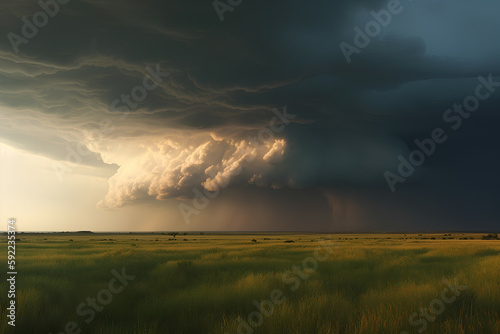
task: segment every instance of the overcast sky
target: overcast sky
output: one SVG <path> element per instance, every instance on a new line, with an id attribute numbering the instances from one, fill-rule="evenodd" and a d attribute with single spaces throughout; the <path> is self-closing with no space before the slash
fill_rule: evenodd
<path id="1" fill-rule="evenodd" d="M 348 1 L 243 1 L 238 5 L 216 10 L 212 1 L 130 1 L 74 0 L 46 8 L 53 15 L 35 14 L 43 10 L 36 1 L 3 0 L 0 7 L 0 220 L 16 216 L 20 230 L 92 230 L 96 231 L 213 230 L 408 231 L 445 230 L 499 230 L 500 115 L 500 3 L 495 0 L 402 0 L 398 7 L 385 1 L 352 0 Z M 435 144 L 435 151 L 402 182 L 395 182 L 401 157 L 408 160 L 417 140 L 430 139 L 435 128 L 441 128 L 443 142 Z M 374 18 L 371 12 L 388 13 L 388 8 L 397 8 L 378 30 L 370 32 L 370 40 L 357 36 L 356 26 L 363 31 Z M 446 112 L 479 91 L 483 98 L 473 112 Z M 341 44 L 357 48 L 346 57 Z M 40 27 L 23 27 L 35 20 Z M 199 198 L 205 191 L 211 198 Z"/>

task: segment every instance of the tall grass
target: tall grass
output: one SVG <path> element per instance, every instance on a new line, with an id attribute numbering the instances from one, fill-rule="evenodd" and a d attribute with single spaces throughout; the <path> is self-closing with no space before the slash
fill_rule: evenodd
<path id="1" fill-rule="evenodd" d="M 408 322 L 410 315 L 440 296 L 445 279 L 452 280 L 456 277 L 469 287 L 433 321 L 429 322 L 425 334 L 452 333 L 500 333 L 500 242 L 485 240 L 442 240 L 437 234 L 434 241 L 414 235 L 332 235 L 339 246 L 294 292 L 282 279 L 282 274 L 312 255 L 319 244 L 315 235 L 255 235 L 251 236 L 223 235 L 191 235 L 169 241 L 170 236 L 132 235 L 94 236 L 84 235 L 24 235 L 17 245 L 17 317 L 15 329 L 6 324 L 7 285 L 0 284 L 0 333 L 60 333 L 68 321 L 76 321 L 84 333 L 173 333 L 237 333 L 238 318 L 247 319 L 248 315 L 257 310 L 254 301 L 268 300 L 273 289 L 281 289 L 287 300 L 281 305 L 275 305 L 272 313 L 253 333 L 345 333 L 364 334 L 418 332 Z M 107 287 L 114 269 L 120 272 L 123 266 L 128 274 L 136 276 L 122 292 L 113 296 L 113 301 L 88 324 L 75 312 L 78 305 Z M 6 251 L 0 254 L 0 263 L 6 263 Z M 1 248 L 6 250 L 6 242 L 2 239 Z"/>

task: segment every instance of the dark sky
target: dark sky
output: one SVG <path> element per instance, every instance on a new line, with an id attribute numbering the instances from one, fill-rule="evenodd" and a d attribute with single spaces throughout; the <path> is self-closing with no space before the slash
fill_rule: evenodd
<path id="1" fill-rule="evenodd" d="M 85 223 L 69 224 L 66 219 L 92 205 L 105 226 L 102 230 L 131 229 L 123 210 L 131 210 L 144 217 L 155 214 L 148 226 L 135 223 L 138 229 L 373 231 L 442 230 L 499 230 L 500 116 L 500 2 L 492 0 L 448 0 L 388 1 L 242 1 L 219 16 L 212 1 L 70 1 L 64 4 L 46 1 L 53 17 L 35 14 L 42 10 L 38 2 L 6 0 L 0 6 L 0 142 L 17 155 L 19 151 L 45 160 L 28 165 L 33 169 L 46 169 L 50 182 L 40 181 L 41 176 L 22 183 L 23 175 L 6 171 L 19 169 L 2 152 L 4 179 L 1 198 L 21 211 L 23 198 L 29 194 L 49 194 L 52 220 L 61 221 L 55 228 L 31 216 L 30 229 L 85 229 Z M 417 149 L 416 139 L 433 147 L 431 155 L 413 153 L 417 165 L 408 177 L 400 160 L 409 161 L 411 152 Z M 59 195 L 89 193 L 88 197 L 64 201 L 69 211 L 58 215 Z M 219 190 L 219 194 L 195 207 L 196 190 Z M 121 96 L 146 93 L 142 101 L 120 102 Z M 36 32 L 22 26 L 34 19 L 41 23 Z M 355 50 L 346 60 L 341 44 Z M 168 217 L 168 224 L 159 226 L 160 217 Z M 190 212 L 188 225 L 180 212 Z M 285 110 L 290 118 L 274 118 Z M 369 27 L 368 36 L 355 36 Z M 15 195 L 7 188 L 17 184 Z M 123 226 L 111 221 L 124 218 Z M 78 157 L 67 157 L 71 149 Z M 219 8 L 230 5 L 220 0 Z M 377 16 L 384 24 L 374 23 Z"/>

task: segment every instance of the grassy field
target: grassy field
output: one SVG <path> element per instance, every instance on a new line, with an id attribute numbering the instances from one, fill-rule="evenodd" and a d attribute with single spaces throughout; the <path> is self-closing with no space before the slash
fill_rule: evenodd
<path id="1" fill-rule="evenodd" d="M 351 333 L 355 334 L 396 333 L 500 333 L 500 240 L 481 240 L 481 235 L 444 234 L 314 235 L 257 234 L 253 235 L 178 235 L 174 241 L 171 236 L 158 234 L 144 235 L 62 234 L 21 234 L 16 244 L 17 280 L 17 313 L 15 329 L 7 325 L 7 284 L 0 284 L 0 333 L 96 333 L 231 333 Z M 3 278 L 7 270 L 6 236 L 2 236 L 0 261 L 5 264 Z M 93 309 L 87 303 L 88 296 L 104 302 Z M 115 278 L 122 273 L 122 267 L 129 277 L 124 284 Z M 448 288 L 444 280 L 459 284 L 454 290 Z"/>

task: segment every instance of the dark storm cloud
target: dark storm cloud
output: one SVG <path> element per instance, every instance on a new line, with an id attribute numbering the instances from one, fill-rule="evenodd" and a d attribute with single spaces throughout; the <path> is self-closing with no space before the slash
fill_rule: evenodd
<path id="1" fill-rule="evenodd" d="M 110 117 L 118 130 L 108 134 L 109 139 L 159 138 L 177 129 L 225 137 L 229 147 L 264 128 L 273 116 L 271 109 L 288 105 L 288 112 L 298 116 L 276 137 L 287 140 L 283 161 L 263 170 L 260 180 L 261 184 L 291 187 L 297 192 L 318 188 L 337 204 L 347 196 L 354 207 L 368 206 L 353 219 L 361 220 L 371 212 L 380 212 L 377 226 L 394 227 L 382 224 L 383 215 L 378 208 L 388 208 L 393 220 L 406 218 L 422 208 L 421 219 L 441 216 L 456 219 L 481 209 L 485 212 L 484 227 L 499 216 L 492 199 L 498 199 L 500 157 L 497 153 L 499 94 L 491 97 L 420 169 L 392 195 L 383 176 L 384 171 L 397 169 L 399 155 L 407 156 L 414 148 L 412 140 L 426 138 L 435 127 L 443 126 L 442 115 L 445 110 L 474 92 L 478 76 L 492 74 L 494 80 L 500 81 L 499 48 L 500 23 L 492 14 L 500 9 L 498 2 L 483 0 L 476 4 L 447 0 L 404 3 L 405 9 L 348 64 L 338 46 L 342 41 L 353 43 L 354 28 L 371 20 L 370 11 L 386 9 L 387 1 L 285 1 L 271 2 L 245 0 L 221 22 L 210 1 L 83 1 L 71 0 L 26 44 L 20 44 L 16 55 L 6 35 L 11 32 L 21 35 L 21 17 L 30 17 L 41 8 L 36 2 L 5 1 L 1 4 L 0 77 L 0 116 L 4 121 L 0 137 L 15 146 L 58 160 L 65 160 L 67 146 L 83 141 L 96 151 L 82 163 L 101 167 L 117 163 L 104 145 L 89 142 L 82 133 L 97 126 L 102 119 Z M 191 187 L 204 179 L 203 171 L 190 172 L 194 165 L 179 163 L 173 171 L 188 170 L 193 179 L 176 178 L 169 170 L 169 186 L 147 175 L 135 181 L 126 174 L 119 180 L 130 183 L 130 188 L 115 184 L 115 189 L 127 189 L 112 196 L 119 204 L 134 201 L 134 193 L 162 198 L 178 195 L 173 189 L 182 185 Z M 127 94 L 148 75 L 147 66 L 154 67 L 171 74 L 122 120 L 109 106 L 123 93 Z M 168 161 L 143 156 L 141 162 L 156 163 L 166 171 Z M 249 181 L 244 177 L 233 178 L 232 186 L 237 187 Z M 159 152 L 170 145 L 163 141 L 150 150 Z M 215 166 L 218 162 L 205 158 L 203 167 Z M 202 145 L 205 141 L 197 140 L 185 145 Z M 443 204 L 426 206 L 426 200 Z M 225 156 L 240 157 L 231 150 Z M 248 175 L 256 173 L 256 164 Z"/>

